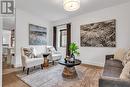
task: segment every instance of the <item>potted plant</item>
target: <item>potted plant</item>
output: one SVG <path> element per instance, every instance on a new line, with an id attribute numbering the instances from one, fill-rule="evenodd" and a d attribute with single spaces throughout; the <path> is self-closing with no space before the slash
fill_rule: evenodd
<path id="1" fill-rule="evenodd" d="M 69 46 L 69 50 L 71 54 L 71 59 L 72 57 L 74 61 L 75 59 L 76 54 L 78 56 L 80 54 L 78 49 L 79 49 L 78 45 L 77 44 L 73 42 L 73 44 L 72 42 Z"/>

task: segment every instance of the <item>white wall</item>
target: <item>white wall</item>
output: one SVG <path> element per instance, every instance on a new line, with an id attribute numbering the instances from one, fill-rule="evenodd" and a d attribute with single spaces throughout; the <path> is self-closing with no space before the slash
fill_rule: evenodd
<path id="1" fill-rule="evenodd" d="M 47 38 L 48 42 L 48 44 L 50 43 L 49 38 L 50 24 L 47 20 L 43 19 L 39 19 L 41 18 L 35 16 L 32 14 L 30 14 L 19 9 L 16 9 L 16 56 L 15 61 L 16 59 L 15 63 L 15 67 L 17 67 L 21 66 L 21 55 L 20 48 L 26 46 L 30 45 L 29 44 L 29 24 L 33 24 L 45 27 L 47 28 L 47 34 L 48 32 L 47 36 L 48 40 Z"/>
<path id="2" fill-rule="evenodd" d="M 116 43 L 117 47 L 116 48 L 102 47 L 80 47 L 80 54 L 81 53 L 79 57 L 78 58 L 82 60 L 83 63 L 96 65 L 101 66 L 105 65 L 104 64 L 105 59 L 105 55 L 110 54 L 112 54 L 115 50 L 117 48 L 124 48 L 128 49 L 130 46 L 130 15 L 130 2 L 125 4 L 124 4 L 108 8 L 103 9 L 98 11 L 93 12 L 84 14 L 76 17 L 74 17 L 70 19 L 66 19 L 53 22 L 52 25 L 54 26 L 66 23 L 71 22 L 72 26 L 72 42 L 76 42 L 80 46 L 80 25 L 85 24 L 93 23 L 95 22 L 99 22 L 112 19 L 116 19 L 117 26 L 116 27 Z"/>

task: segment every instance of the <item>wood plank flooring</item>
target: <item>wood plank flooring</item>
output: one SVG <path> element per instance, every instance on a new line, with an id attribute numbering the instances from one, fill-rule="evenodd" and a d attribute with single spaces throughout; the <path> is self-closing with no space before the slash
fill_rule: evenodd
<path id="1" fill-rule="evenodd" d="M 85 79 L 84 82 L 83 81 L 80 87 L 98 87 L 98 80 L 102 71 L 102 68 L 101 67 L 91 66 L 93 65 L 88 65 L 84 64 L 84 65 L 83 64 L 79 66 L 84 66 L 87 67 L 87 71 L 86 69 L 85 74 L 86 75 L 84 79 Z M 5 69 L 4 68 L 4 72 L 6 74 L 3 74 L 3 87 L 30 87 L 28 85 L 19 79 L 16 75 L 18 72 L 23 72 L 20 70 L 16 70 L 18 69 L 12 68 L 11 68 L 9 73 L 8 70 L 5 70 L 6 69 L 8 69 L 7 65 Z"/>
<path id="2" fill-rule="evenodd" d="M 21 70 L 13 68 L 12 68 L 8 65 L 7 64 L 3 64 L 3 75 L 2 79 L 3 77 L 2 84 L 3 86 L 1 87 L 29 87 L 29 86 L 17 77 L 16 74 L 21 71 Z"/>

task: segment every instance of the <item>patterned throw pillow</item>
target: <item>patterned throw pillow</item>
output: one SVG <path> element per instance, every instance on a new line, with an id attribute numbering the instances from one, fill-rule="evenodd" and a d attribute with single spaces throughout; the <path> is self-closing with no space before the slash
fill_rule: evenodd
<path id="1" fill-rule="evenodd" d="M 120 78 L 125 80 L 129 80 L 130 82 L 130 61 L 126 63 L 123 69 L 121 75 L 120 73 Z"/>
<path id="2" fill-rule="evenodd" d="M 23 48 L 24 54 L 29 58 L 34 58 L 33 49 L 34 48 Z"/>
<path id="3" fill-rule="evenodd" d="M 124 67 L 126 63 L 130 61 L 130 51 L 128 51 L 126 55 L 125 54 L 124 58 L 122 62 L 122 64 Z"/>

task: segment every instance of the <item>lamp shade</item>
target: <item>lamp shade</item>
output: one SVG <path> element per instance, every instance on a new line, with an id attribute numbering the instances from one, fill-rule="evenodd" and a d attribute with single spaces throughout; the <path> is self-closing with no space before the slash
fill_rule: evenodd
<path id="1" fill-rule="evenodd" d="M 65 10 L 68 11 L 74 11 L 79 9 L 80 7 L 80 0 L 63 0 L 63 5 Z"/>

